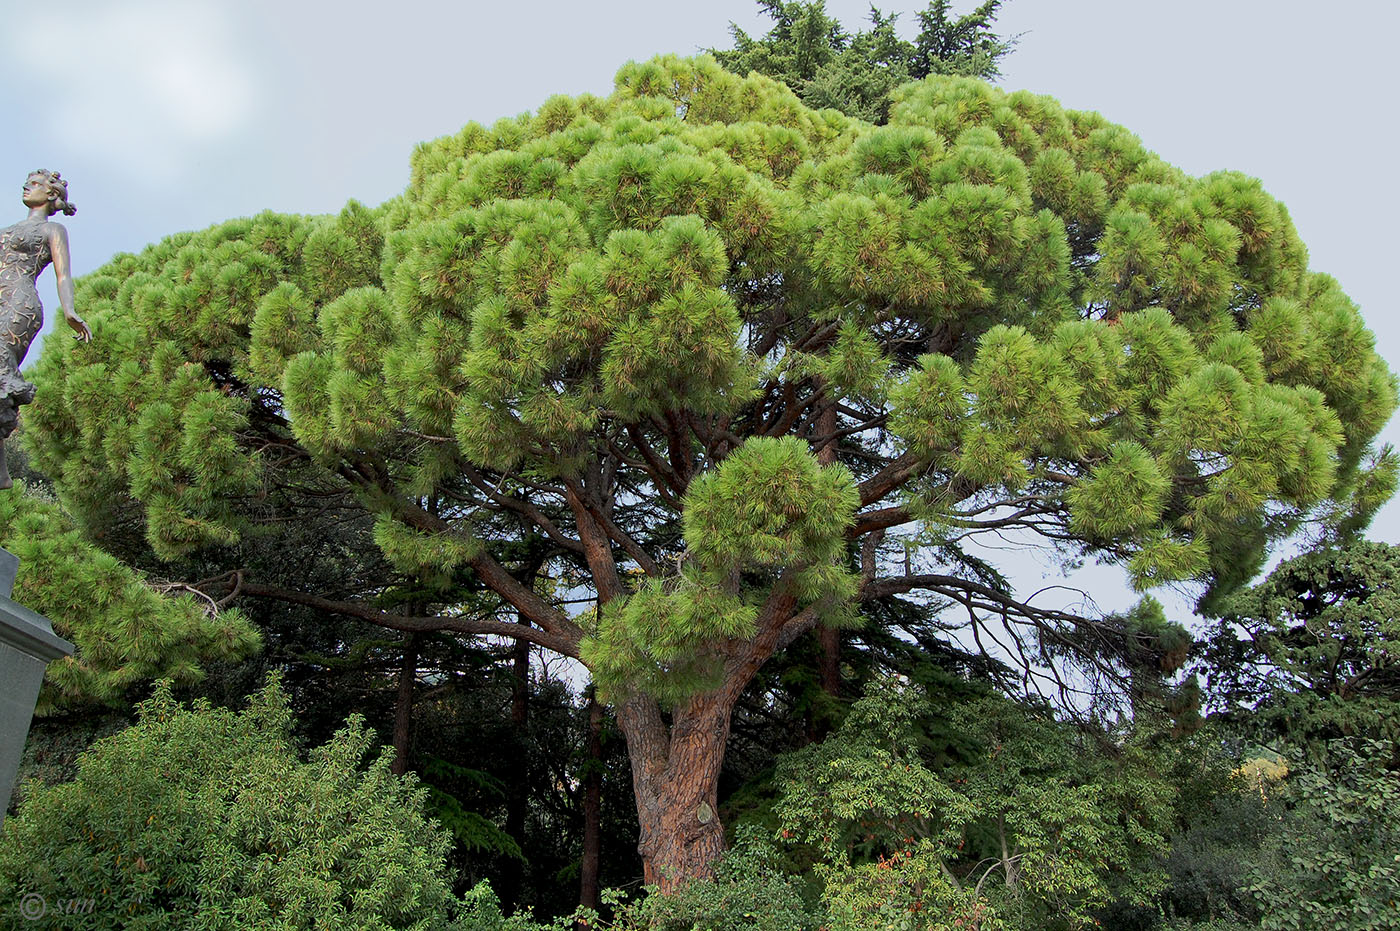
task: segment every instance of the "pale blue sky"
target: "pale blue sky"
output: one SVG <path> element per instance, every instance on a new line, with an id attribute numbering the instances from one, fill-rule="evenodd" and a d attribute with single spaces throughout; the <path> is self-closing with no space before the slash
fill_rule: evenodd
<path id="1" fill-rule="evenodd" d="M 67 222 L 79 274 L 172 232 L 260 211 L 333 212 L 351 196 L 373 205 L 400 191 L 407 181 L 408 156 L 415 142 L 534 108 L 552 93 L 608 92 L 616 67 L 629 59 L 727 44 L 730 19 L 756 33 L 766 28 L 751 0 L 717 0 L 708 4 L 606 0 L 594 2 L 270 2 L 266 0 L 126 0 L 116 3 L 75 1 L 41 11 L 32 2 L 0 0 L 0 54 L 6 80 L 0 184 L 13 184 L 12 216 L 23 216 L 18 191 L 29 169 L 61 169 L 81 210 Z M 1335 275 L 1362 309 L 1392 367 L 1400 369 L 1400 329 L 1392 297 L 1400 197 L 1390 173 L 1396 157 L 1397 5 L 1366 0 L 1337 0 L 1326 4 L 1256 0 L 1009 0 L 999 21 L 1003 34 L 1023 33 L 1019 49 L 1005 61 L 1002 86 L 1052 94 L 1069 106 L 1099 111 L 1139 134 L 1152 150 L 1194 174 L 1227 167 L 1254 174 L 1288 206 L 1317 268 Z M 1391 504 L 1376 522 L 1371 536 L 1400 543 L 1400 504 Z M 865 16 L 867 2 L 829 0 L 829 8 L 851 26 Z M 920 0 L 902 0 L 883 9 L 904 10 L 907 27 Z M 50 310 L 57 306 L 49 273 L 40 287 Z"/>

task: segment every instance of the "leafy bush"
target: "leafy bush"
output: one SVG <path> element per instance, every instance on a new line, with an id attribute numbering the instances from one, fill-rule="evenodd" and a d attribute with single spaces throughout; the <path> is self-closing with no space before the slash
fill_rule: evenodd
<path id="1" fill-rule="evenodd" d="M 1336 931 L 1395 931 L 1400 928 L 1400 774 L 1393 768 L 1396 746 L 1386 741 L 1342 740 L 1329 743 L 1326 763 L 1301 767 L 1290 781 L 1277 828 L 1266 837 L 1250 888 L 1262 910 L 1260 927 L 1272 931 L 1300 931 L 1323 927 Z"/>
<path id="2" fill-rule="evenodd" d="M 735 845 L 718 862 L 714 880 L 690 882 L 668 896 L 652 893 L 639 902 L 622 907 L 611 926 L 614 931 L 748 931 L 815 931 L 821 924 L 821 913 L 805 904 L 796 879 L 778 870 L 776 851 L 759 830 L 751 826 L 739 826 Z"/>
<path id="3" fill-rule="evenodd" d="M 499 899 L 487 881 L 481 881 L 463 896 L 456 922 L 451 927 L 451 931 L 546 931 L 546 928 L 571 929 L 573 925 L 568 918 L 561 919 L 550 925 L 540 925 L 531 920 L 528 914 L 519 914 L 508 917 L 502 912 Z"/>
<path id="4" fill-rule="evenodd" d="M 1237 786 L 1235 791 L 1223 791 L 1191 816 L 1187 825 L 1173 837 L 1164 865 L 1170 879 L 1161 899 L 1162 910 L 1176 921 L 1168 927 L 1207 929 L 1216 927 L 1257 926 L 1258 908 L 1248 889 L 1248 877 L 1259 848 L 1270 831 L 1277 829 L 1277 818 L 1268 798 L 1277 793 L 1276 781 L 1261 781 Z M 1239 774 L 1248 778 L 1247 770 Z"/>
<path id="5" fill-rule="evenodd" d="M 9 926 L 39 929 L 71 926 L 76 911 L 87 929 L 248 931 L 433 929 L 445 926 L 454 903 L 444 865 L 448 841 L 439 827 L 424 815 L 425 790 L 413 779 L 392 776 L 386 751 L 361 768 L 375 741 L 357 716 L 303 763 L 290 740 L 291 714 L 277 681 L 271 682 L 239 714 L 201 702 L 188 709 L 173 699 L 168 681 L 138 707 L 138 724 L 98 743 L 81 758 L 75 782 L 31 789 L 24 804 L 0 834 L 0 902 Z"/>
<path id="6" fill-rule="evenodd" d="M 808 905 L 802 894 L 800 880 L 781 871 L 776 850 L 760 830 L 749 824 L 738 827 L 736 844 L 719 859 L 713 879 L 692 881 L 665 895 L 648 886 L 645 896 L 629 901 L 619 889 L 604 890 L 602 898 L 612 916 L 608 919 L 586 908 L 548 922 L 535 923 L 527 913 L 506 917 L 492 888 L 484 881 L 465 894 L 458 916 L 450 931 L 575 931 L 578 927 L 626 931 L 814 931 L 837 928 L 824 921 L 822 908 Z"/>
<path id="7" fill-rule="evenodd" d="M 917 719 L 926 700 L 918 689 L 877 679 L 831 738 L 786 756 L 779 764 L 778 781 L 782 795 L 775 808 L 785 836 L 814 850 L 833 929 L 997 927 L 1078 928 L 1092 924 L 1094 911 L 1117 898 L 1145 905 L 1162 885 L 1155 859 L 1166 843 L 1160 832 L 1170 809 L 1169 793 L 1129 741 L 1110 766 L 1070 728 L 1035 710 L 1001 699 L 983 699 L 951 711 L 958 732 L 980 736 L 966 763 L 934 768 L 920 755 Z"/>

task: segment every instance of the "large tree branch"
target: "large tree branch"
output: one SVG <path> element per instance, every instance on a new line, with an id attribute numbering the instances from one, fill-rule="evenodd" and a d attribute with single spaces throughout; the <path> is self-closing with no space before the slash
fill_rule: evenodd
<path id="1" fill-rule="evenodd" d="M 803 635 L 816 628 L 820 619 L 817 606 L 811 605 L 790 617 L 782 627 L 774 641 L 773 653 L 784 650 Z"/>
<path id="2" fill-rule="evenodd" d="M 484 551 L 466 561 L 486 586 L 513 606 L 525 617 L 544 630 L 575 644 L 583 638 L 582 630 L 564 614 L 517 580 L 488 553 Z M 351 475 L 358 475 L 360 481 L 384 493 L 393 515 L 407 525 L 429 533 L 453 535 L 456 529 L 442 517 L 397 495 L 387 474 L 375 475 L 361 464 Z M 575 646 L 569 655 L 577 655 Z"/>
<path id="3" fill-rule="evenodd" d="M 322 611 L 352 617 L 390 629 L 411 632 L 431 632 L 440 631 L 479 635 L 490 634 L 524 640 L 574 658 L 578 658 L 578 645 L 581 633 L 576 637 L 566 632 L 546 630 L 518 623 L 485 618 L 470 618 L 447 615 L 429 616 L 410 616 L 386 612 L 361 602 L 331 599 L 299 591 L 251 582 L 244 580 L 239 591 L 241 595 L 265 598 L 306 606 Z"/>
<path id="4" fill-rule="evenodd" d="M 550 518 L 531 502 L 500 493 L 491 487 L 490 483 L 474 468 L 464 462 L 462 470 L 474 486 L 499 506 L 520 515 L 536 525 L 554 542 L 567 551 L 584 556 L 584 548 L 581 542 L 565 535 Z"/>
<path id="5" fill-rule="evenodd" d="M 488 554 L 481 554 L 468 562 L 486 586 L 499 595 L 514 607 L 525 617 L 542 628 L 574 644 L 573 652 L 566 654 L 577 657 L 577 643 L 583 638 L 583 631 L 561 611 L 551 605 L 533 591 L 523 585 L 493 558 Z"/>
<path id="6" fill-rule="evenodd" d="M 888 416 L 882 415 L 842 428 L 829 428 L 817 427 L 822 431 L 811 437 L 810 442 L 816 452 L 820 452 L 844 438 L 884 426 Z"/>
<path id="7" fill-rule="evenodd" d="M 625 428 L 636 449 L 643 457 L 649 467 L 648 471 L 660 491 L 665 495 L 665 489 L 669 488 L 674 496 L 671 500 L 684 496 L 686 486 L 664 461 L 643 435 L 639 426 L 634 424 L 628 424 Z"/>
<path id="8" fill-rule="evenodd" d="M 847 532 L 847 538 L 853 540 L 872 532 L 886 529 L 904 524 L 914 519 L 912 514 L 902 505 L 856 514 L 854 525 Z"/>
<path id="9" fill-rule="evenodd" d="M 796 386 L 786 381 L 783 386 L 784 405 L 776 411 L 779 415 L 770 422 L 766 421 L 761 434 L 772 437 L 787 436 L 807 411 L 812 408 L 814 414 L 820 415 L 819 403 L 825 396 L 824 389 L 818 388 L 806 397 L 798 400 Z"/>
<path id="10" fill-rule="evenodd" d="M 600 604 L 604 604 L 625 593 L 607 534 L 583 500 L 588 493 L 574 482 L 569 482 L 566 487 L 569 506 L 573 512 Z"/>
<path id="11" fill-rule="evenodd" d="M 689 486 L 693 472 L 691 433 L 675 410 L 667 410 L 664 414 L 664 420 L 658 421 L 652 418 L 667 440 L 669 457 L 672 469 L 682 486 L 682 491 Z"/>
<path id="12" fill-rule="evenodd" d="M 920 467 L 919 458 L 911 452 L 905 452 L 858 486 L 863 507 L 878 501 L 897 488 L 918 472 Z"/>
<path id="13" fill-rule="evenodd" d="M 644 694 L 634 694 L 619 704 L 614 705 L 619 726 L 626 737 L 633 779 L 635 800 L 641 814 L 653 816 L 641 818 L 639 848 L 644 849 L 650 841 L 649 826 L 656 823 L 655 815 L 660 811 L 662 788 L 660 781 L 669 761 L 670 749 L 670 734 L 656 700 Z"/>
<path id="14" fill-rule="evenodd" d="M 615 524 L 598 503 L 594 496 L 575 482 L 571 480 L 566 482 L 570 492 L 571 502 L 578 501 L 609 537 L 626 551 L 650 577 L 659 577 L 662 573 L 661 568 L 655 561 L 634 539 Z"/>
<path id="15" fill-rule="evenodd" d="M 786 311 L 780 307 L 772 312 L 773 319 L 768 322 L 768 328 L 763 336 L 749 347 L 750 351 L 758 358 L 763 358 L 777 346 L 787 325 L 790 321 Z"/>
<path id="16" fill-rule="evenodd" d="M 796 599 L 787 580 L 781 577 L 760 609 L 756 624 L 756 636 L 746 641 L 730 641 L 730 650 L 725 665 L 725 698 L 732 704 L 762 666 L 776 651 L 792 641 L 783 641 L 784 632 L 790 627 Z"/>

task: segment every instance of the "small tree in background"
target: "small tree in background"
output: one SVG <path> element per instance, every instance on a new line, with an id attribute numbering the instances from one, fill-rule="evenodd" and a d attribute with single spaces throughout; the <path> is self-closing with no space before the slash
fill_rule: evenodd
<path id="1" fill-rule="evenodd" d="M 919 716 L 928 713 L 919 690 L 876 679 L 836 733 L 823 742 L 784 756 L 779 764 L 777 812 L 784 836 L 815 851 L 829 909 L 840 928 L 891 927 L 945 928 L 955 926 L 1077 928 L 1090 926 L 1096 910 L 1113 900 L 1149 904 L 1164 883 L 1155 859 L 1164 851 L 1173 816 L 1174 789 L 1155 758 L 1131 740 L 1111 754 L 1094 745 L 1095 736 L 1054 720 L 1048 713 L 999 698 L 976 700 L 952 711 L 952 727 L 968 739 L 967 760 L 933 767 L 920 751 Z"/>
<path id="2" fill-rule="evenodd" d="M 1292 745 L 1321 744 L 1340 737 L 1366 737 L 1400 742 L 1400 547 L 1362 540 L 1344 548 L 1323 548 L 1280 563 L 1264 581 L 1225 601 L 1207 642 L 1206 665 L 1216 710 L 1252 739 L 1277 746 L 1281 751 Z"/>
<path id="3" fill-rule="evenodd" d="M 896 86 L 932 75 L 961 75 L 991 80 L 999 75 L 999 61 L 1013 49 L 1016 39 L 1000 39 L 991 28 L 1003 0 L 989 0 L 961 17 L 951 16 L 949 0 L 935 0 L 917 15 L 918 32 L 913 41 L 901 38 L 896 30 L 898 14 L 886 16 L 872 6 L 870 30 L 851 33 L 826 13 L 824 0 L 759 0 L 759 7 L 774 25 L 762 39 L 754 39 L 732 22 L 733 49 L 709 51 L 723 67 L 743 77 L 753 70 L 785 83 L 808 107 L 834 108 L 850 116 L 881 124 L 888 119 Z"/>

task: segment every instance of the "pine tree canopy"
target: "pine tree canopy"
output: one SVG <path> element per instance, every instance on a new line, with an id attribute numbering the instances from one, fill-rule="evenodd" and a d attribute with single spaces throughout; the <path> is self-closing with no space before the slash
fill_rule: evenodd
<path id="1" fill-rule="evenodd" d="M 1228 171 L 1194 179 L 1154 156 L 1126 129 L 1027 92 L 1006 93 L 970 77 L 932 76 L 898 89 L 885 127 L 806 107 L 788 88 L 762 75 L 733 76 L 709 58 L 660 58 L 623 67 L 611 97 L 550 98 L 536 112 L 420 145 L 403 196 L 329 217 L 263 215 L 172 237 L 86 276 L 78 292 L 99 339 L 46 342 L 25 441 L 71 511 L 89 528 L 139 522 L 157 555 L 233 559 L 277 521 L 325 519 L 316 504 L 349 488 L 376 521 L 375 542 L 400 572 L 497 595 L 512 614 L 463 613 L 443 594 L 428 617 L 235 579 L 240 595 L 278 598 L 403 629 L 509 634 L 583 660 L 618 711 L 632 756 L 648 876 L 703 870 L 718 850 L 713 792 L 730 709 L 768 657 L 819 624 L 851 624 L 871 599 L 935 596 L 956 604 L 971 634 L 1032 665 L 1111 637 L 1124 628 L 1014 590 L 965 540 L 984 534 L 1123 565 L 1140 588 L 1184 580 L 1227 592 L 1256 573 L 1270 545 L 1312 519 L 1339 535 L 1361 526 L 1395 486 L 1396 458 L 1370 445 L 1396 405 L 1396 385 L 1353 304 L 1331 277 L 1313 272 L 1286 211 L 1251 178 Z M 523 581 L 525 553 L 546 553 L 547 588 Z M 597 607 L 581 614 L 563 605 L 582 591 Z M 691 827 L 646 818 L 675 808 Z"/>
<path id="2" fill-rule="evenodd" d="M 980 530 L 1020 531 L 1071 555 L 1122 562 L 1139 585 L 1211 579 L 1230 587 L 1255 573 L 1269 544 L 1312 515 L 1352 527 L 1390 493 L 1394 458 L 1367 459 L 1371 441 L 1396 405 L 1395 385 L 1356 309 L 1332 278 L 1312 272 L 1287 212 L 1252 179 L 1231 172 L 1190 179 L 1102 117 L 965 78 L 933 77 L 901 88 L 888 127 L 809 110 L 776 81 L 726 74 L 709 59 L 663 58 L 622 68 L 612 97 L 551 98 L 537 112 L 419 146 L 408 191 L 374 211 L 352 202 L 338 217 L 264 215 L 170 238 L 86 276 L 79 295 L 105 336 L 89 345 L 46 343 L 27 442 L 73 512 L 92 527 L 138 513 L 153 550 L 168 558 L 256 534 L 280 498 L 348 482 L 379 520 L 376 541 L 395 564 L 425 572 L 470 571 L 534 619 L 549 646 L 577 654 L 586 629 L 511 580 L 493 550 L 498 542 L 540 536 L 602 597 L 639 605 L 598 622 L 584 654 L 601 668 L 667 669 L 682 652 L 730 651 L 770 626 L 847 620 L 854 600 L 926 589 L 1052 627 L 1061 620 L 957 571 L 957 541 Z M 901 528 L 923 569 L 889 575 L 884 554 Z M 828 446 L 838 462 L 815 465 Z"/>
<path id="3" fill-rule="evenodd" d="M 12 598 L 52 620 L 56 632 L 76 643 L 77 655 L 49 663 L 38 709 L 40 713 L 92 703 L 120 704 L 154 680 L 165 679 L 185 684 L 203 678 L 208 662 L 238 660 L 255 652 L 261 643 L 257 632 L 236 608 L 221 610 L 209 600 L 189 594 L 167 598 L 153 582 L 86 540 L 54 504 L 19 486 L 0 497 L 0 544 L 21 560 Z"/>

